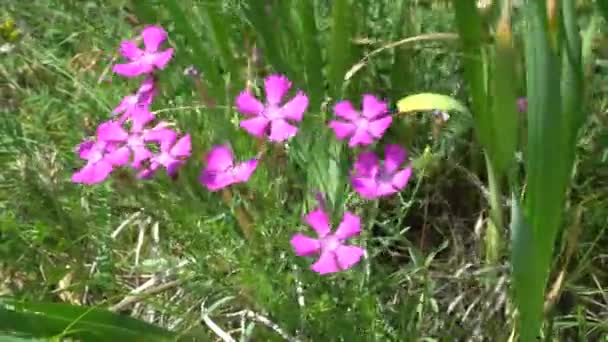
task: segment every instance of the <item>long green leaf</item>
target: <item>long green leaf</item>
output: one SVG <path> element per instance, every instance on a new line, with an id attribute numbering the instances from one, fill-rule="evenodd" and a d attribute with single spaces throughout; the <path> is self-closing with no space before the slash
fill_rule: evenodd
<path id="1" fill-rule="evenodd" d="M 535 273 L 535 281 L 528 285 L 516 285 L 515 289 L 519 312 L 519 321 L 522 341 L 535 341 L 542 325 L 544 291 L 550 269 L 554 242 L 561 222 L 566 188 L 571 167 L 567 151 L 570 133 L 566 130 L 562 104 L 556 97 L 560 92 L 561 71 L 557 51 L 559 43 L 556 28 L 557 13 L 553 12 L 547 14 L 547 7 L 545 1 L 528 1 L 524 8 L 524 16 L 526 23 L 524 32 L 527 75 L 528 115 L 528 126 L 526 159 L 527 179 L 526 207 L 527 221 L 533 231 L 535 246 L 513 246 L 513 248 L 533 248 L 527 254 L 534 253 Z"/>
<path id="2" fill-rule="evenodd" d="M 324 83 L 322 69 L 323 71 L 323 64 L 320 45 L 318 39 L 319 34 L 316 21 L 314 8 L 312 1 L 298 1 L 295 2 L 295 13 L 294 15 L 299 23 L 299 30 L 304 50 L 303 62 L 305 70 L 307 84 L 310 97 L 311 108 L 317 110 L 321 103 L 323 96 Z"/>
<path id="3" fill-rule="evenodd" d="M 60 303 L 24 303 L 4 298 L 0 304 L 0 331 L 16 333 L 36 337 L 50 337 L 60 335 L 71 335 L 89 341 L 105 341 L 109 338 L 128 341 L 166 341 L 174 338 L 175 334 L 161 328 L 127 316 L 117 314 L 101 309 L 76 306 Z"/>
<path id="4" fill-rule="evenodd" d="M 333 0 L 331 24 L 331 34 L 328 52 L 328 77 L 331 95 L 335 98 L 340 98 L 342 94 L 342 88 L 344 76 L 349 68 L 352 60 L 352 48 L 351 39 L 354 33 L 354 29 L 353 6 L 350 0 Z"/>

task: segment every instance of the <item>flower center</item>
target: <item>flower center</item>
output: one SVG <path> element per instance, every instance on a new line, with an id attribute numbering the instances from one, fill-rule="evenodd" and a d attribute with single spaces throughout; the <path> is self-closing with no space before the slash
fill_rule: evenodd
<path id="1" fill-rule="evenodd" d="M 335 251 L 341 244 L 338 238 L 333 235 L 329 235 L 321 240 L 321 247 L 323 251 Z"/>
<path id="2" fill-rule="evenodd" d="M 281 112 L 281 108 L 275 105 L 268 105 L 268 107 L 264 110 L 263 115 L 265 117 L 269 120 L 274 120 L 279 119 L 282 117 Z"/>
<path id="3" fill-rule="evenodd" d="M 144 143 L 142 134 L 134 133 L 130 135 L 127 140 L 127 145 L 131 147 L 131 148 L 135 148 L 144 146 Z"/>
<path id="4" fill-rule="evenodd" d="M 356 121 L 356 125 L 357 127 L 362 129 L 367 130 L 369 125 L 369 121 L 365 118 L 361 118 Z"/>

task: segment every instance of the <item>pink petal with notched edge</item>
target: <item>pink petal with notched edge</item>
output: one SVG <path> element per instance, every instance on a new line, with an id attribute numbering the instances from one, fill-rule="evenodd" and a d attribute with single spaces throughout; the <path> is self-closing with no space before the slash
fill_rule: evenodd
<path id="1" fill-rule="evenodd" d="M 361 232 L 360 223 L 360 218 L 350 212 L 346 212 L 343 217 L 342 221 L 338 227 L 334 234 L 337 238 L 341 240 L 345 240 L 349 238 L 357 235 Z"/>
<path id="2" fill-rule="evenodd" d="M 360 117 L 360 113 L 356 110 L 354 108 L 350 102 L 348 101 L 339 101 L 334 107 L 334 112 L 336 116 L 343 118 L 350 121 L 355 121 Z"/>
<path id="3" fill-rule="evenodd" d="M 136 169 L 141 167 L 142 162 L 148 159 L 152 156 L 152 154 L 149 150 L 144 147 L 137 147 L 132 149 L 133 153 L 133 160 L 131 164 L 133 168 L 137 168 Z"/>
<path id="4" fill-rule="evenodd" d="M 123 146 L 113 151 L 108 153 L 104 156 L 104 160 L 106 160 L 115 166 L 124 166 L 128 164 L 130 157 L 131 153 L 130 149 L 126 146 Z"/>
<path id="5" fill-rule="evenodd" d="M 363 145 L 363 146 L 372 144 L 373 140 L 372 136 L 368 133 L 366 129 L 360 128 L 356 128 L 355 132 L 349 141 L 349 147 L 353 147 L 359 145 Z"/>
<path id="6" fill-rule="evenodd" d="M 144 128 L 145 124 L 146 125 L 154 119 L 154 115 L 148 110 L 143 108 L 139 108 L 132 112 L 131 119 L 132 124 L 131 129 L 132 132 L 141 132 Z"/>
<path id="7" fill-rule="evenodd" d="M 207 187 L 211 191 L 216 191 L 226 187 L 236 182 L 233 176 L 227 173 L 219 171 L 215 171 L 206 169 L 200 174 L 199 181 Z"/>
<path id="8" fill-rule="evenodd" d="M 321 242 L 317 239 L 311 238 L 300 233 L 296 233 L 290 241 L 290 243 L 294 249 L 297 256 L 308 256 L 318 252 L 321 248 Z"/>
<path id="9" fill-rule="evenodd" d="M 145 48 L 147 52 L 156 52 L 161 44 L 165 41 L 167 37 L 167 33 L 161 26 L 152 25 L 144 28 L 141 35 L 143 39 Z"/>
<path id="10" fill-rule="evenodd" d="M 206 169 L 212 171 L 218 171 L 222 172 L 233 166 L 233 154 L 230 148 L 226 145 L 219 145 L 212 148 L 210 152 L 209 151 L 205 158 L 206 164 Z"/>
<path id="11" fill-rule="evenodd" d="M 369 122 L 368 127 L 367 129 L 372 136 L 379 139 L 390 126 L 392 122 L 392 117 L 388 116 L 383 118 L 375 120 Z"/>
<path id="12" fill-rule="evenodd" d="M 304 113 L 309 105 L 309 101 L 307 96 L 302 92 L 298 92 L 291 100 L 284 104 L 281 110 L 283 117 L 293 120 L 298 121 L 298 122 L 302 120 Z"/>
<path id="13" fill-rule="evenodd" d="M 120 52 L 122 56 L 132 61 L 138 59 L 142 56 L 144 52 L 140 49 L 138 48 L 136 43 L 131 41 L 123 41 L 120 45 Z"/>
<path id="14" fill-rule="evenodd" d="M 396 173 L 395 174 L 392 179 L 391 183 L 393 187 L 399 190 L 402 190 L 407 184 L 412 174 L 412 167 L 408 167 Z"/>
<path id="15" fill-rule="evenodd" d="M 248 91 L 242 91 L 238 96 L 236 100 L 236 106 L 237 110 L 243 114 L 248 115 L 260 115 L 264 110 L 264 105 L 258 100 Z"/>
<path id="16" fill-rule="evenodd" d="M 329 219 L 326 213 L 319 209 L 316 210 L 309 213 L 304 217 L 304 221 L 314 229 L 321 238 L 322 238 L 328 235 L 330 231 Z"/>
<path id="17" fill-rule="evenodd" d="M 262 116 L 258 116 L 250 119 L 244 120 L 240 122 L 240 127 L 241 127 L 251 134 L 257 137 L 262 137 L 265 133 L 268 126 L 270 122 L 269 120 Z"/>
<path id="18" fill-rule="evenodd" d="M 354 171 L 357 176 L 375 177 L 378 171 L 379 167 L 379 163 L 377 155 L 373 152 L 370 151 L 360 152 L 354 164 Z"/>
<path id="19" fill-rule="evenodd" d="M 97 129 L 97 135 L 98 139 L 103 141 L 118 142 L 126 141 L 128 139 L 129 135 L 122 127 L 118 122 L 112 121 L 107 121 L 100 124 Z"/>
<path id="20" fill-rule="evenodd" d="M 175 176 L 178 170 L 184 163 L 184 161 L 180 160 L 173 160 L 167 164 L 166 169 L 167 175 L 171 177 Z"/>
<path id="21" fill-rule="evenodd" d="M 343 246 L 338 247 L 335 251 L 335 255 L 337 259 L 338 265 L 342 270 L 350 269 L 353 266 L 360 261 L 361 257 L 364 255 L 365 251 L 361 247 L 355 246 Z"/>
<path id="22" fill-rule="evenodd" d="M 91 140 L 86 140 L 82 142 L 77 146 L 77 151 L 80 158 L 85 159 L 89 159 L 91 156 L 92 149 L 93 149 L 95 145 L 95 141 Z"/>
<path id="23" fill-rule="evenodd" d="M 359 195 L 365 199 L 369 200 L 377 198 L 378 196 L 377 194 L 378 184 L 375 179 L 371 178 L 359 177 L 353 177 L 351 181 L 353 188 Z"/>
<path id="24" fill-rule="evenodd" d="M 328 125 L 335 132 L 337 139 L 342 140 L 347 137 L 351 135 L 355 132 L 356 128 L 355 124 L 331 120 Z"/>
<path id="25" fill-rule="evenodd" d="M 150 130 L 145 132 L 143 135 L 143 139 L 148 142 L 156 142 L 161 144 L 161 150 L 169 150 L 169 147 L 173 145 L 173 143 L 177 137 L 177 132 L 174 131 L 168 128 L 164 128 L 160 122 L 157 126 Z"/>
<path id="26" fill-rule="evenodd" d="M 379 182 L 378 185 L 376 193 L 377 197 L 392 195 L 398 192 L 398 190 L 393 187 L 391 183 L 385 182 Z"/>
<path id="27" fill-rule="evenodd" d="M 102 160 L 96 163 L 90 163 L 86 165 L 80 170 L 73 174 L 72 179 L 73 182 L 81 183 L 89 185 L 99 183 L 106 179 L 112 171 L 112 165 L 106 161 Z"/>
<path id="28" fill-rule="evenodd" d="M 323 274 L 333 273 L 337 272 L 341 270 L 338 264 L 337 265 L 336 255 L 332 252 L 327 251 L 322 253 L 319 258 L 311 267 L 312 270 L 318 273 Z"/>
<path id="29" fill-rule="evenodd" d="M 258 159 L 251 159 L 238 164 L 233 167 L 232 173 L 236 181 L 240 182 L 244 182 L 248 181 L 251 176 L 256 169 L 258 164 Z"/>
<path id="30" fill-rule="evenodd" d="M 266 97 L 268 104 L 275 105 L 279 105 L 281 101 L 291 87 L 291 83 L 286 76 L 280 75 L 271 75 L 265 78 L 264 84 Z"/>
<path id="31" fill-rule="evenodd" d="M 113 65 L 113 72 L 126 77 L 135 77 L 140 75 L 149 73 L 153 71 L 152 65 L 148 64 L 141 63 L 138 61 L 133 62 Z"/>
<path id="32" fill-rule="evenodd" d="M 402 147 L 398 145 L 394 144 L 390 144 L 385 146 L 385 153 L 384 168 L 385 172 L 389 173 L 393 173 L 398 170 L 405 160 L 406 156 L 406 150 Z"/>
<path id="33" fill-rule="evenodd" d="M 270 126 L 271 127 L 270 131 L 269 140 L 276 142 L 282 142 L 296 135 L 298 128 L 290 124 L 286 121 L 281 119 L 271 121 Z"/>
<path id="34" fill-rule="evenodd" d="M 388 107 L 386 103 L 379 100 L 374 96 L 369 94 L 363 95 L 362 107 L 362 113 L 364 117 L 370 119 L 386 114 L 388 111 Z"/>
<path id="35" fill-rule="evenodd" d="M 170 151 L 170 154 L 175 157 L 189 157 L 191 153 L 191 139 L 190 134 L 186 134 L 177 141 Z"/>
<path id="36" fill-rule="evenodd" d="M 174 50 L 173 48 L 169 48 L 159 53 L 155 53 L 151 61 L 151 63 L 155 66 L 160 69 L 164 69 L 173 56 Z"/>

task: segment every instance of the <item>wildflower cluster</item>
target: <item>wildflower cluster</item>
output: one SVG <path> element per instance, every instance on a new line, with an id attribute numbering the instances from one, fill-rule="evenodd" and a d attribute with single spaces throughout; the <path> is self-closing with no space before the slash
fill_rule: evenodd
<path id="1" fill-rule="evenodd" d="M 145 76 L 136 93 L 125 96 L 111 114 L 112 118 L 99 124 L 95 137 L 86 139 L 78 147 L 79 157 L 87 161 L 84 167 L 72 175 L 72 182 L 91 184 L 102 182 L 117 167 L 129 166 L 136 170 L 138 177 L 143 179 L 152 177 L 159 169 L 164 167 L 168 175 L 174 176 L 180 167 L 191 154 L 191 143 L 189 134 L 180 137 L 169 122 L 164 121 L 156 122 L 155 116 L 150 110 L 150 106 L 158 92 L 155 82 L 154 72 L 159 69 L 164 69 L 172 57 L 174 50 L 170 48 L 160 51 L 160 47 L 167 37 L 165 30 L 157 26 L 149 26 L 143 29 L 141 37 L 145 49 L 140 49 L 136 41 L 125 41 L 121 43 L 120 52 L 129 62 L 115 65 L 112 69 L 116 74 L 130 78 Z"/>
<path id="2" fill-rule="evenodd" d="M 173 55 L 173 49 L 159 50 L 160 45 L 166 40 L 166 32 L 158 26 L 149 26 L 144 29 L 141 35 L 145 49 L 140 49 L 134 41 L 126 41 L 121 44 L 120 52 L 129 62 L 113 66 L 113 72 L 126 77 L 145 76 L 144 80 L 136 93 L 125 97 L 113 112 L 114 118 L 99 125 L 96 137 L 81 143 L 78 150 L 80 157 L 87 160 L 87 164 L 72 176 L 72 181 L 90 184 L 101 182 L 111 173 L 114 167 L 128 165 L 135 169 L 139 178 L 150 178 L 159 168 L 164 167 L 169 175 L 174 175 L 189 156 L 191 150 L 190 135 L 179 136 L 165 120 L 152 125 L 154 114 L 148 109 L 158 91 L 155 84 L 154 72 L 165 67 Z M 246 117 L 239 124 L 241 128 L 256 138 L 274 143 L 283 143 L 297 135 L 298 126 L 308 108 L 309 102 L 307 95 L 298 89 L 293 97 L 287 97 L 293 85 L 285 75 L 270 75 L 264 79 L 265 101 L 261 101 L 249 90 L 242 91 L 236 98 L 236 109 Z M 332 233 L 328 215 L 322 207 L 305 215 L 304 220 L 319 236 L 314 238 L 298 233 L 293 236 L 290 242 L 298 256 L 320 255 L 318 259 L 310 268 L 317 273 L 326 274 L 348 269 L 360 261 L 365 252 L 363 248 L 345 244 L 346 240 L 361 234 L 361 218 L 347 211 L 336 230 Z M 384 161 L 372 151 L 366 150 L 357 154 L 350 176 L 352 187 L 363 199 L 370 200 L 392 195 L 404 189 L 412 173 L 412 168 L 405 165 L 407 151 L 399 145 L 389 144 L 384 147 Z M 347 140 L 350 148 L 366 147 L 380 140 L 393 121 L 388 109 L 388 104 L 370 94 L 364 94 L 362 101 L 362 110 L 358 110 L 348 101 L 340 101 L 332 108 L 336 118 L 327 124 L 338 140 Z M 238 183 L 247 182 L 258 167 L 260 156 L 238 161 L 228 144 L 213 146 L 204 158 L 205 165 L 198 180 L 210 191 L 218 191 Z"/>

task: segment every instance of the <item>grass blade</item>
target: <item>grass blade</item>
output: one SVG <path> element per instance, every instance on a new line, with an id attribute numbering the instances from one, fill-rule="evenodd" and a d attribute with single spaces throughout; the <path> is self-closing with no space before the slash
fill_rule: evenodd
<path id="1" fill-rule="evenodd" d="M 103 341 L 109 336 L 122 340 L 137 340 L 142 338 L 152 341 L 167 341 L 175 337 L 173 333 L 164 329 L 130 317 L 113 313 L 105 310 L 71 305 L 60 303 L 25 303 L 4 299 L 0 307 L 0 331 L 9 331 L 39 337 L 49 337 L 66 334 L 90 341 Z"/>
<path id="2" fill-rule="evenodd" d="M 351 14 L 354 9 L 350 0 L 333 0 L 331 24 L 331 34 L 328 53 L 328 78 L 330 90 L 330 94 L 335 98 L 340 98 L 342 95 L 342 88 L 344 76 L 349 68 L 352 61 L 352 48 L 351 39 L 354 32 L 354 20 Z"/>

